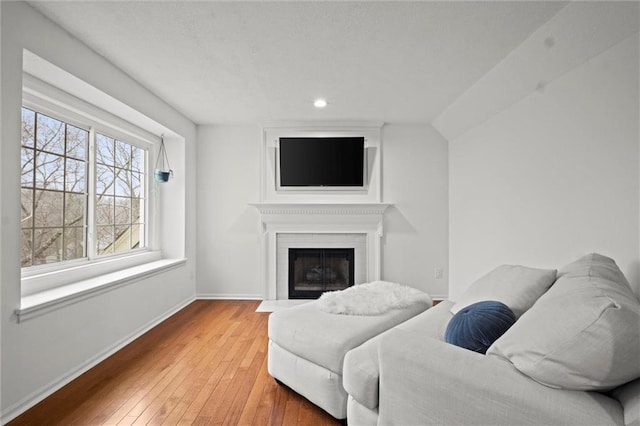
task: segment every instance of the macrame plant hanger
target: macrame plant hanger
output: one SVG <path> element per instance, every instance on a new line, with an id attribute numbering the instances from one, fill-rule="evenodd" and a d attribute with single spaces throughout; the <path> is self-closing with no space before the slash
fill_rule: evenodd
<path id="1" fill-rule="evenodd" d="M 164 136 L 162 133 L 161 138 L 161 143 L 155 167 L 154 177 L 157 182 L 164 183 L 169 181 L 170 176 L 172 176 L 173 172 L 170 165 L 164 142 Z M 160 169 L 159 166 L 160 162 L 162 162 L 162 166 Z"/>

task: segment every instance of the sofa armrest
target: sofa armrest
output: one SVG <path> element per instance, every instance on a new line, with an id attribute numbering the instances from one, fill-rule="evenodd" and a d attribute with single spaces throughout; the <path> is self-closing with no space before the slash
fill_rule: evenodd
<path id="1" fill-rule="evenodd" d="M 426 338 L 419 333 L 394 329 L 382 336 L 379 351 L 380 363 L 379 424 L 389 425 L 440 424 L 545 425 L 560 424 L 624 424 L 622 409 L 618 401 L 599 393 L 553 389 L 538 383 L 516 370 L 511 363 L 497 356 L 480 354 L 434 339 Z"/>
<path id="2" fill-rule="evenodd" d="M 373 410 L 377 408 L 378 404 L 379 367 L 378 350 L 379 341 L 381 336 L 379 335 L 364 343 L 360 346 L 348 352 L 345 357 L 343 367 L 343 386 L 347 393 L 362 405 L 369 409 Z"/>

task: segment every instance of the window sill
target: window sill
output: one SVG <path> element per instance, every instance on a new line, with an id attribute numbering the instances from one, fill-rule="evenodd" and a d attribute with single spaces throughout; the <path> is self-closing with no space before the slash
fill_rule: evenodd
<path id="1" fill-rule="evenodd" d="M 18 322 L 22 322 L 74 303 L 114 289 L 140 279 L 168 270 L 186 263 L 186 259 L 164 259 L 147 263 L 115 272 L 102 275 L 22 297 L 20 307 L 15 312 Z"/>

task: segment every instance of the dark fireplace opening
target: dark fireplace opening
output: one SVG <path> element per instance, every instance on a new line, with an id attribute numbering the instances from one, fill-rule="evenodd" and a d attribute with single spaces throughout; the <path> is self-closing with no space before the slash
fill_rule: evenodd
<path id="1" fill-rule="evenodd" d="M 354 285 L 354 248 L 289 248 L 289 299 L 316 299 L 325 291 L 341 290 Z"/>

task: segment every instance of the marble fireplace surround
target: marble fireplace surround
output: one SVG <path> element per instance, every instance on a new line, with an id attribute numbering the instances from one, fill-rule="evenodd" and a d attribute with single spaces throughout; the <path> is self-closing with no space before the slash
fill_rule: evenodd
<path id="1" fill-rule="evenodd" d="M 260 212 L 260 263 L 263 294 L 264 300 L 278 300 L 277 281 L 277 246 L 278 234 L 360 234 L 365 235 L 366 277 L 362 282 L 368 282 L 380 279 L 381 273 L 381 239 L 383 235 L 383 216 L 386 209 L 391 204 L 379 203 L 257 203 L 252 205 Z"/>

